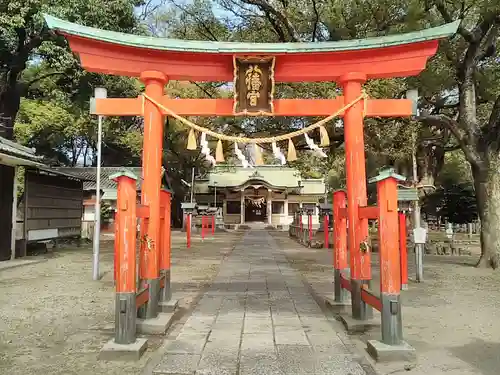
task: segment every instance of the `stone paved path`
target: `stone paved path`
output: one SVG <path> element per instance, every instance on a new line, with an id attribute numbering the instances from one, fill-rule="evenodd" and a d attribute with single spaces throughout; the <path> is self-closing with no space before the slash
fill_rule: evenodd
<path id="1" fill-rule="evenodd" d="M 318 305 L 305 287 L 299 274 L 291 267 L 271 236 L 266 231 L 249 231 L 224 263 L 210 288 L 200 301 L 175 340 L 168 345 L 164 357 L 154 370 L 154 374 L 238 375 L 283 375 L 287 374 L 342 375 L 365 375 L 365 372 L 340 339 Z"/>

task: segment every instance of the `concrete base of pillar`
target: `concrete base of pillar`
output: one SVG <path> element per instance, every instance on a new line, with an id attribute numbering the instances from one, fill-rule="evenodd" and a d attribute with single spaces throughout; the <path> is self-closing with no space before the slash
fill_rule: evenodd
<path id="1" fill-rule="evenodd" d="M 146 282 L 149 286 L 148 291 L 148 301 L 138 309 L 138 317 L 144 319 L 151 319 L 155 317 L 159 311 L 158 304 L 160 300 L 160 278 L 155 279 L 145 279 Z"/>
<path id="2" fill-rule="evenodd" d="M 163 288 L 160 289 L 160 302 L 164 301 L 168 301 L 170 300 L 172 296 L 171 283 L 171 273 L 170 269 L 166 269 L 168 270 L 163 270 L 162 269 L 161 274 L 164 279 L 164 284 Z M 159 306 L 159 312 L 161 312 L 161 308 Z"/>
<path id="3" fill-rule="evenodd" d="M 348 334 L 360 333 L 368 331 L 374 328 L 380 329 L 381 324 L 380 321 L 374 319 L 360 320 L 355 319 L 348 313 L 344 313 L 339 315 L 341 321 L 344 325 L 346 329 Z"/>
<path id="4" fill-rule="evenodd" d="M 401 286 L 401 290 L 408 290 L 408 284 L 402 284 Z"/>
<path id="5" fill-rule="evenodd" d="M 403 341 L 398 345 L 388 345 L 376 340 L 369 340 L 367 343 L 367 347 L 366 349 L 372 358 L 378 362 L 406 361 L 412 361 L 416 360 L 416 350 L 407 343 Z"/>
<path id="6" fill-rule="evenodd" d="M 139 360 L 147 348 L 147 339 L 143 338 L 137 338 L 135 342 L 130 344 L 119 344 L 115 343 L 114 338 L 106 343 L 101 350 L 98 356 L 98 360 L 111 361 L 135 361 Z"/>
<path id="7" fill-rule="evenodd" d="M 137 333 L 153 335 L 164 335 L 172 323 L 173 313 L 159 313 L 155 318 L 147 319 L 137 319 L 136 325 L 137 327 Z"/>
<path id="8" fill-rule="evenodd" d="M 335 314 L 346 314 L 350 311 L 350 307 L 351 303 L 350 299 L 345 301 L 339 302 L 335 301 L 335 299 L 330 297 L 324 297 L 324 301 L 326 306 L 330 308 Z"/>
<path id="9" fill-rule="evenodd" d="M 171 313 L 175 311 L 178 305 L 178 300 L 176 299 L 171 299 L 168 301 L 161 301 L 159 304 L 159 308 L 161 312 L 167 313 Z"/>

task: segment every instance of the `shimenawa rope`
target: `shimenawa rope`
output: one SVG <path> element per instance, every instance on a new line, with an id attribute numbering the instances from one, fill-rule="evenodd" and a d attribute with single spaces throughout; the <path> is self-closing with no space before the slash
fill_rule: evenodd
<path id="1" fill-rule="evenodd" d="M 172 117 L 178 120 L 190 128 L 203 133 L 220 140 L 241 143 L 253 143 L 255 144 L 270 143 L 288 140 L 307 133 L 320 127 L 351 107 L 362 100 L 364 101 L 363 116 L 366 114 L 367 102 L 368 95 L 364 91 L 361 95 L 332 114 L 325 118 L 302 129 L 282 135 L 272 137 L 252 138 L 226 135 L 215 132 L 207 128 L 200 126 L 177 114 L 146 94 L 142 93 L 142 104 L 143 116 L 144 114 L 145 99 L 149 101 Z"/>

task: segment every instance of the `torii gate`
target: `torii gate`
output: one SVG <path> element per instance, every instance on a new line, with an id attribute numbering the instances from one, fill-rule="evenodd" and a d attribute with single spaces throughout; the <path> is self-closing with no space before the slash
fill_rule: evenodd
<path id="1" fill-rule="evenodd" d="M 451 36 L 457 31 L 459 21 L 417 32 L 359 40 L 313 43 L 251 43 L 188 41 L 156 38 L 105 31 L 68 22 L 46 15 L 45 19 L 49 27 L 66 37 L 73 52 L 78 54 L 82 67 L 91 72 L 138 77 L 145 85 L 145 94 L 161 105 L 182 116 L 235 116 L 235 101 L 231 99 L 172 99 L 163 93 L 165 86 L 169 80 L 231 82 L 235 77 L 234 58 L 260 57 L 264 56 L 273 58 L 273 73 L 275 82 L 336 82 L 343 88 L 343 95 L 332 99 L 275 99 L 268 114 L 275 116 L 328 116 L 362 95 L 362 85 L 369 79 L 401 77 L 418 75 L 425 67 L 427 60 L 436 53 L 439 40 Z M 369 234 L 367 219 L 360 218 L 359 208 L 367 205 L 363 117 L 406 117 L 414 114 L 412 101 L 407 99 L 369 99 L 357 103 L 340 114 L 344 120 L 347 185 L 347 215 L 352 291 L 360 291 L 363 283 L 371 279 L 370 252 L 362 247 Z M 164 118 L 167 113 L 151 101 L 140 98 L 95 99 L 92 113 L 107 116 L 144 116 L 144 136 L 142 204 L 149 206 L 149 224 L 146 232 L 153 246 L 145 254 L 146 269 L 144 277 L 153 285 L 159 280 L 158 252 L 160 213 L 160 179 Z M 352 312 L 354 319 L 366 319 L 366 306 L 358 293 L 353 293 Z M 157 302 L 156 295 L 151 294 L 147 304 L 148 318 L 154 318 Z"/>

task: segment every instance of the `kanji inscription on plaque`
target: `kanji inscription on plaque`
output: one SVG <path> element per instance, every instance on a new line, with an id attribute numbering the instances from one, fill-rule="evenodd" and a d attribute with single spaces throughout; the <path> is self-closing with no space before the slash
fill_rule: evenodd
<path id="1" fill-rule="evenodd" d="M 274 78 L 274 71 L 275 57 L 259 57 L 253 56 L 251 57 L 234 57 L 234 112 L 237 116 L 238 114 L 257 115 L 273 115 Z"/>

